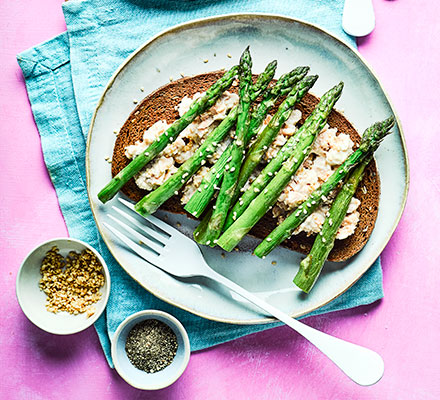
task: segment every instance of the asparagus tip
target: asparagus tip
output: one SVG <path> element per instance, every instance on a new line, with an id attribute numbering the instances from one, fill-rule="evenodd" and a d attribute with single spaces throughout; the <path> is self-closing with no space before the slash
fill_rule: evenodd
<path id="1" fill-rule="evenodd" d="M 277 60 L 274 60 L 269 63 L 267 68 L 269 69 L 270 68 L 276 68 L 277 66 L 277 62 L 278 64 Z"/>
<path id="2" fill-rule="evenodd" d="M 388 131 L 394 126 L 395 122 L 395 118 L 392 116 L 390 116 L 390 117 L 383 121 L 382 123 L 384 130 Z"/>
<path id="3" fill-rule="evenodd" d="M 310 75 L 312 76 L 308 76 L 305 78 L 303 79 L 306 81 L 312 86 L 313 86 L 319 77 L 318 75 Z"/>

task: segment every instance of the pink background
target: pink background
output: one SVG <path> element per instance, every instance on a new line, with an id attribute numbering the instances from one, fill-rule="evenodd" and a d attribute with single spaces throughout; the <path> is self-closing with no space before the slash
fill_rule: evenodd
<path id="1" fill-rule="evenodd" d="M 440 3 L 435 0 L 374 0 L 377 22 L 375 33 L 359 41 L 359 49 L 380 76 L 396 107 L 403 124 L 410 156 L 411 187 L 404 215 L 383 256 L 385 299 L 374 305 L 307 319 L 306 323 L 329 333 L 373 348 L 384 357 L 386 369 L 383 379 L 374 387 L 362 388 L 353 383 L 313 347 L 284 327 L 253 335 L 192 355 L 188 368 L 180 379 L 169 388 L 149 393 L 130 388 L 113 370 L 108 368 L 93 327 L 75 336 L 59 337 L 44 333 L 30 323 L 21 311 L 15 297 L 15 278 L 21 261 L 31 248 L 47 239 L 68 234 L 43 161 L 38 133 L 30 109 L 21 72 L 15 60 L 16 54 L 65 30 L 60 0 L 8 1 L 0 1 L 0 53 L 1 59 L 0 122 L 0 186 L 3 194 L 0 206 L 0 241 L 1 245 L 0 306 L 2 313 L 0 325 L 0 399 L 74 399 L 78 398 L 175 399 L 434 399 L 440 398 L 440 319 L 439 306 L 440 274 L 439 269 L 440 189 L 439 158 L 440 132 L 438 121 L 440 105 Z"/>

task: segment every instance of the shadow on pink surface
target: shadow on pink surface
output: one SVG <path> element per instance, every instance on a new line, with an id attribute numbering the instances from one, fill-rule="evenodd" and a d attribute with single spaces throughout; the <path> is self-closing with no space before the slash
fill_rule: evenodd
<path id="1" fill-rule="evenodd" d="M 29 344 L 29 356 L 33 356 L 40 362 L 47 363 L 53 367 L 59 364 L 65 365 L 66 363 L 71 364 L 86 357 L 86 353 L 91 350 L 83 344 L 89 341 L 90 334 L 89 329 L 95 329 L 91 328 L 84 331 L 73 335 L 56 335 L 48 333 L 35 326 L 22 315 L 22 317 L 25 321 L 21 324 L 23 329 L 23 340 Z M 99 341 L 95 343 L 99 345 Z"/>

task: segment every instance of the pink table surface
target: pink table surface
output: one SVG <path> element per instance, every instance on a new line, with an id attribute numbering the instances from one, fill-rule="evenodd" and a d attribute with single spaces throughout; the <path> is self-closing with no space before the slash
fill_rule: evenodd
<path id="1" fill-rule="evenodd" d="M 22 259 L 36 244 L 50 238 L 67 234 L 55 193 L 43 162 L 39 138 L 30 109 L 21 72 L 15 60 L 17 53 L 65 30 L 60 0 L 0 1 L 0 54 L 1 58 L 0 125 L 0 185 L 2 192 L 0 207 L 0 236 L 1 250 L 0 305 L 2 312 L 0 327 L 0 399 L 75 399 L 79 398 L 172 399 L 440 399 L 440 336 L 439 290 L 440 170 L 438 166 L 440 88 L 440 3 L 434 0 L 374 0 L 377 26 L 373 34 L 359 41 L 359 49 L 380 76 L 398 111 L 405 131 L 411 164 L 411 188 L 403 218 L 383 254 L 385 298 L 375 305 L 308 319 L 306 323 L 329 333 L 373 348 L 384 357 L 386 369 L 383 379 L 376 386 L 364 388 L 353 383 L 311 345 L 285 327 L 256 334 L 192 355 L 188 368 L 180 379 L 170 387 L 156 392 L 144 392 L 131 388 L 112 370 L 108 368 L 93 327 L 75 336 L 59 337 L 44 333 L 29 322 L 21 311 L 15 297 L 15 277 Z"/>

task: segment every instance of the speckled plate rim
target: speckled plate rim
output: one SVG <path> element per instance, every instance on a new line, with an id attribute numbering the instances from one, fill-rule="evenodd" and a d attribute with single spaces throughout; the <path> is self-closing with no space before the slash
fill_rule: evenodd
<path id="1" fill-rule="evenodd" d="M 240 18 L 249 18 L 276 19 L 303 25 L 323 33 L 353 53 L 369 71 L 378 84 L 395 117 L 402 146 L 405 168 L 405 186 L 399 211 L 387 238 L 374 254 L 365 263 L 365 267 L 354 276 L 352 282 L 336 289 L 334 295 L 319 304 L 297 313 L 291 313 L 292 318 L 298 318 L 326 305 L 351 288 L 366 272 L 380 255 L 390 240 L 402 216 L 406 204 L 409 187 L 409 160 L 401 122 L 391 101 L 389 96 L 376 73 L 363 56 L 355 48 L 328 31 L 314 24 L 299 19 L 271 13 L 233 13 L 197 19 L 173 26 L 157 34 L 143 44 L 128 57 L 116 70 L 105 87 L 93 114 L 88 133 L 86 152 L 86 174 L 89 202 L 91 206 L 92 213 L 100 233 L 110 252 L 118 262 L 122 266 L 111 246 L 111 242 L 104 231 L 100 226 L 93 204 L 90 198 L 90 163 L 89 153 L 92 133 L 96 117 L 108 91 L 110 90 L 118 76 L 131 61 L 142 52 L 147 50 L 155 41 L 167 35 L 176 33 L 197 25 L 229 19 Z M 269 317 L 250 320 L 246 320 L 219 318 L 199 311 L 180 303 L 169 299 L 144 286 L 141 282 L 132 277 L 137 282 L 156 297 L 172 305 L 199 316 L 214 321 L 233 324 L 245 325 L 264 324 L 272 323 L 277 320 Z"/>

